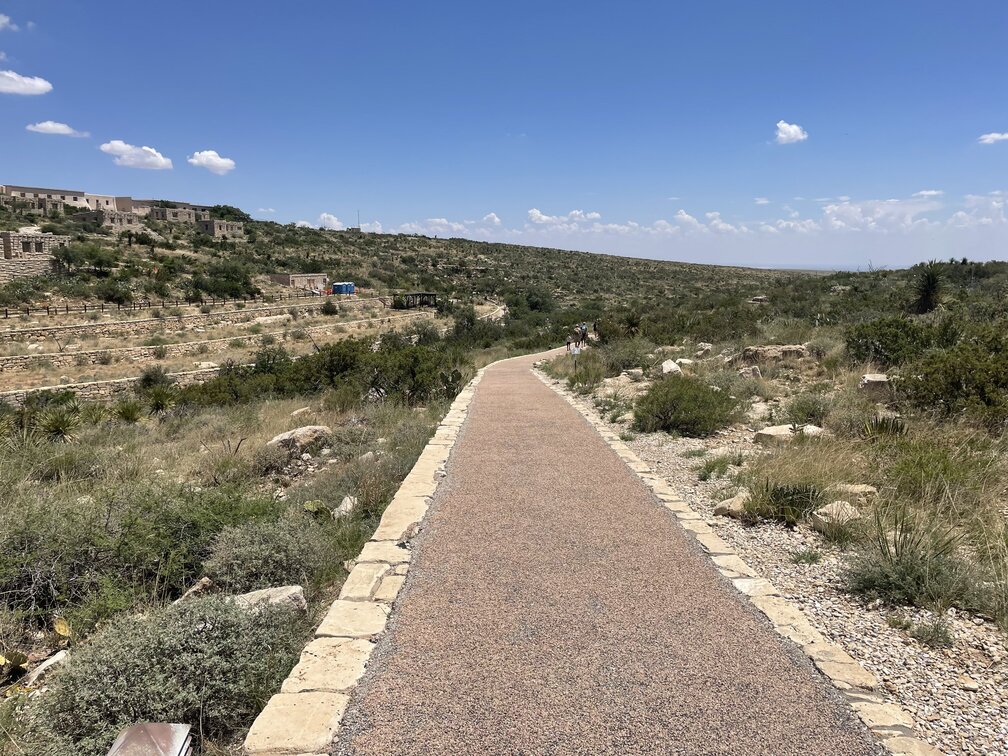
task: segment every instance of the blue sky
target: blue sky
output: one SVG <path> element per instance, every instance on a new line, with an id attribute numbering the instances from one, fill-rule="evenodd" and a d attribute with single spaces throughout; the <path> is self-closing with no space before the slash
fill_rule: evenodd
<path id="1" fill-rule="evenodd" d="M 338 227 L 361 217 L 368 228 L 499 240 L 683 260 L 789 266 L 896 266 L 931 257 L 1003 258 L 1008 234 L 1008 107 L 1005 45 L 1008 3 L 1000 2 L 722 2 L 400 2 L 261 2 L 85 3 L 74 0 L 0 0 L 0 182 L 238 205 L 257 217 Z"/>

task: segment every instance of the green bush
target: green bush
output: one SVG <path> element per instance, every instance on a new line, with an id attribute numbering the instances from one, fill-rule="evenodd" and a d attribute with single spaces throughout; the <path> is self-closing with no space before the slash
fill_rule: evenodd
<path id="1" fill-rule="evenodd" d="M 725 391 L 717 390 L 698 380 L 689 377 L 669 376 L 655 382 L 637 402 L 634 411 L 634 425 L 637 430 L 644 432 L 666 431 L 694 437 L 708 436 L 731 423 L 739 415 L 739 402 Z"/>
<path id="2" fill-rule="evenodd" d="M 328 549 L 323 528 L 304 513 L 291 512 L 276 521 L 250 522 L 224 528 L 215 538 L 211 552 L 205 564 L 205 571 L 217 586 L 231 593 L 241 593 L 262 588 L 293 584 L 312 586 L 318 583 Z"/>
<path id="3" fill-rule="evenodd" d="M 752 497 L 746 505 L 746 513 L 753 517 L 761 517 L 779 521 L 792 528 L 804 520 L 823 504 L 823 491 L 813 483 L 793 483 L 781 484 L 765 480 L 763 485 L 751 489 Z"/>
<path id="4" fill-rule="evenodd" d="M 27 754 L 46 756 L 64 750 L 84 756 L 99 756 L 106 753 L 119 730 L 146 720 L 186 723 L 206 739 L 224 739 L 232 736 L 250 724 L 298 659 L 307 625 L 305 618 L 284 609 L 261 608 L 250 612 L 219 598 L 205 598 L 115 620 L 75 651 L 69 663 L 55 675 L 46 695 L 31 700 L 25 718 L 32 730 L 21 737 Z"/>
<path id="5" fill-rule="evenodd" d="M 903 317 L 886 317 L 869 322 L 855 325 L 848 330 L 846 340 L 848 355 L 854 363 L 874 363 L 886 368 L 918 358 L 932 343 L 925 328 L 917 322 Z"/>
<path id="6" fill-rule="evenodd" d="M 321 314 L 328 316 L 333 316 L 339 314 L 339 307 L 331 299 L 327 299 L 322 305 L 320 309 Z"/>
<path id="7" fill-rule="evenodd" d="M 820 393 L 807 392 L 795 396 L 788 404 L 786 410 L 786 417 L 789 423 L 799 425 L 813 424 L 820 427 L 824 426 L 832 407 L 831 399 Z"/>

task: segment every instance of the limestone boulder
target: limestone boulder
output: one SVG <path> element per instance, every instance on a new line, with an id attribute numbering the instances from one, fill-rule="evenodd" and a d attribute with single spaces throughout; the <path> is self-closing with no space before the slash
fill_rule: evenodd
<path id="1" fill-rule="evenodd" d="M 694 360 L 687 358 L 680 358 L 675 360 L 676 364 L 683 368 L 688 368 L 694 365 Z"/>
<path id="2" fill-rule="evenodd" d="M 662 363 L 661 368 L 662 375 L 682 375 L 683 372 L 680 366 L 672 359 L 667 359 Z"/>
<path id="3" fill-rule="evenodd" d="M 739 375 L 745 378 L 757 379 L 762 377 L 760 369 L 758 365 L 750 365 L 737 370 Z"/>
<path id="4" fill-rule="evenodd" d="M 258 606 L 277 606 L 298 611 L 307 611 L 307 603 L 302 586 L 297 585 L 261 589 L 232 597 L 233 602 L 243 608 L 252 609 Z"/>
<path id="5" fill-rule="evenodd" d="M 195 369 L 201 369 L 199 370 L 210 369 L 214 369 L 220 367 L 217 363 L 210 361 L 198 361 L 193 363 Z"/>
<path id="6" fill-rule="evenodd" d="M 748 346 L 743 349 L 738 359 L 743 362 L 750 364 L 775 362 L 787 359 L 801 359 L 809 356 L 808 350 L 804 345 L 798 344 L 796 345 L 778 345 Z"/>
<path id="7" fill-rule="evenodd" d="M 311 410 L 311 408 L 306 406 L 296 409 L 290 413 L 290 417 L 297 417 L 309 413 Z"/>
<path id="8" fill-rule="evenodd" d="M 334 517 L 341 517 L 351 515 L 359 506 L 359 501 L 356 496 L 346 495 L 341 502 L 336 508 L 334 512 Z"/>
<path id="9" fill-rule="evenodd" d="M 743 491 L 731 498 L 722 501 L 715 507 L 713 511 L 716 516 L 721 516 L 730 517 L 736 519 L 742 519 L 745 515 L 745 510 L 746 506 L 751 499 L 751 495 L 749 491 Z"/>
<path id="10" fill-rule="evenodd" d="M 818 532 L 826 534 L 839 530 L 859 520 L 861 516 L 859 510 L 847 501 L 837 500 L 812 512 L 811 517 L 812 527 Z"/>
<path id="11" fill-rule="evenodd" d="M 811 438 L 823 436 L 825 432 L 822 428 L 809 424 L 797 427 L 790 425 L 784 425 L 770 426 L 756 432 L 754 439 L 755 443 L 772 446 L 788 444 L 801 437 Z"/>
<path id="12" fill-rule="evenodd" d="M 890 394 L 890 382 L 887 374 L 881 373 L 871 373 L 862 375 L 858 385 L 859 392 L 872 397 L 881 399 L 888 398 Z"/>
<path id="13" fill-rule="evenodd" d="M 332 432 L 330 426 L 304 426 L 277 435 L 268 442 L 267 446 L 299 450 L 323 441 L 330 436 Z"/>
<path id="14" fill-rule="evenodd" d="M 712 344 L 705 342 L 699 342 L 697 345 L 697 349 L 694 355 L 694 359 L 699 359 L 709 356 L 713 348 Z"/>

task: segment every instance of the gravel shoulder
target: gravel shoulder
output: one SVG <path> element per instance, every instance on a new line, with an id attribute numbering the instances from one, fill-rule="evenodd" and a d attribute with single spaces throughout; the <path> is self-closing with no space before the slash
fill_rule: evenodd
<path id="1" fill-rule="evenodd" d="M 534 356 L 500 363 L 486 371 L 415 550 L 406 584 L 396 603 L 390 624 L 348 706 L 334 754 L 586 753 L 873 754 L 880 748 L 832 686 L 725 581 L 687 535 L 583 418 L 530 372 Z"/>
<path id="2" fill-rule="evenodd" d="M 751 566 L 776 586 L 783 596 L 803 610 L 817 630 L 833 640 L 882 681 L 881 693 L 887 703 L 897 704 L 914 716 L 916 735 L 948 754 L 1008 754 L 1008 641 L 992 622 L 953 610 L 946 614 L 954 644 L 948 648 L 934 649 L 913 638 L 907 631 L 889 623 L 899 616 L 918 626 L 933 619 L 927 610 L 892 611 L 878 603 L 865 604 L 843 590 L 843 576 L 848 554 L 804 525 L 793 530 L 767 523 L 751 527 L 732 519 L 712 515 L 717 503 L 731 494 L 724 479 L 700 480 L 695 469 L 702 460 L 693 455 L 700 449 L 759 453 L 750 428 L 734 427 L 705 440 L 675 438 L 663 433 L 634 435 L 625 442 L 643 460 L 670 483 L 696 512 Z M 818 564 L 795 564 L 790 556 L 810 548 L 822 554 Z M 618 433 L 626 426 L 608 423 Z"/>

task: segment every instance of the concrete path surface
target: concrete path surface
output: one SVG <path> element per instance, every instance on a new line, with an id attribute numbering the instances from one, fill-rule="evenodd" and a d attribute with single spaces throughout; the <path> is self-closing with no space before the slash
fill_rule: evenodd
<path id="1" fill-rule="evenodd" d="M 391 622 L 348 706 L 334 754 L 873 754 L 880 748 L 830 684 L 732 588 L 649 491 L 570 405 L 533 376 L 531 357 L 502 362 L 486 371 L 414 552 L 407 582 L 394 607 Z"/>

